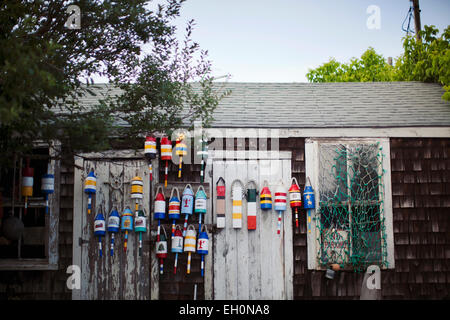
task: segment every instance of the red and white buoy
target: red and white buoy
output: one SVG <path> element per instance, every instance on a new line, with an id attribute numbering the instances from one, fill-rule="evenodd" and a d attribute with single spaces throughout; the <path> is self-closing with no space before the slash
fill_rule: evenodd
<path id="1" fill-rule="evenodd" d="M 166 218 L 166 204 L 164 195 L 162 191 L 162 187 L 158 185 L 158 189 L 156 190 L 157 194 L 155 198 L 154 213 L 154 219 L 158 221 L 157 234 L 157 242 L 161 242 L 160 238 L 161 234 L 160 235 L 161 224 L 161 220 Z M 161 263 L 162 265 L 162 260 Z"/>
<path id="2" fill-rule="evenodd" d="M 165 136 L 161 138 L 161 160 L 165 161 L 165 175 L 164 186 L 167 187 L 168 173 L 168 161 L 172 161 L 172 142 Z"/>
<path id="3" fill-rule="evenodd" d="M 294 176 L 291 180 L 292 182 L 291 186 L 289 190 L 290 204 L 291 209 L 295 212 L 295 219 L 297 229 L 299 227 L 298 218 L 298 211 L 302 204 L 301 196 L 301 192 L 299 186 L 295 177 Z"/>
<path id="4" fill-rule="evenodd" d="M 247 229 L 250 230 L 254 230 L 256 229 L 257 219 L 257 208 L 256 199 L 258 192 L 256 189 L 256 182 L 252 180 L 247 183 L 246 197 L 247 201 Z M 255 187 L 250 187 L 251 184 L 255 185 L 253 186 Z"/>
<path id="5" fill-rule="evenodd" d="M 217 180 L 216 187 L 216 208 L 217 228 L 225 228 L 225 221 L 226 223 L 225 214 L 225 205 L 226 207 L 225 198 L 225 191 L 226 193 L 225 180 L 221 177 Z M 222 184 L 224 185 L 219 185 L 220 182 L 224 183 Z"/>
<path id="6" fill-rule="evenodd" d="M 163 226 L 162 228 L 164 233 L 159 236 L 158 234 L 158 238 L 156 244 L 156 255 L 158 259 L 159 257 L 160 263 L 160 274 L 163 274 L 164 262 L 164 260 L 167 256 L 168 251 L 167 248 L 167 235 L 165 230 Z"/>
<path id="7" fill-rule="evenodd" d="M 281 232 L 282 215 L 285 210 L 286 210 L 287 206 L 287 194 L 282 181 L 281 182 L 281 183 L 277 188 L 275 192 L 275 197 L 274 208 L 278 213 L 277 234 L 280 234 Z"/>
<path id="8" fill-rule="evenodd" d="M 28 202 L 28 197 L 31 197 L 33 194 L 34 173 L 34 169 L 29 166 L 30 162 L 30 158 L 26 158 L 26 166 L 22 171 L 22 194 L 25 198 L 24 212 L 25 216 L 27 214 Z"/>

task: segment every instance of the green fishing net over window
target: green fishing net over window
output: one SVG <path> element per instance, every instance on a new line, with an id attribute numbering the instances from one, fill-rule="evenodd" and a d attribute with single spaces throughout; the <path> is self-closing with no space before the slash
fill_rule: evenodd
<path id="1" fill-rule="evenodd" d="M 316 221 L 319 232 L 319 261 L 321 265 L 327 266 L 337 262 L 341 267 L 352 266 L 357 271 L 364 271 L 368 266 L 373 264 L 387 266 L 387 249 L 383 207 L 384 191 L 382 180 L 384 171 L 382 167 L 383 153 L 379 144 L 328 144 L 324 143 L 319 145 L 319 200 L 318 217 Z"/>

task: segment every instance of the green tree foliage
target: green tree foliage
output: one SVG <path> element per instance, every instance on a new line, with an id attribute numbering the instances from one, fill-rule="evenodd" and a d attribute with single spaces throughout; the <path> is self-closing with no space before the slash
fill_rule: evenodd
<path id="1" fill-rule="evenodd" d="M 371 47 L 363 53 L 360 59 L 356 58 L 352 58 L 349 63 L 341 63 L 335 60 L 334 58 L 315 69 L 310 69 L 306 76 L 310 82 L 356 82 L 379 81 L 391 81 L 393 78 L 393 67 L 388 64 L 382 56 L 376 53 L 374 49 Z"/>
<path id="2" fill-rule="evenodd" d="M 11 159 L 13 154 L 23 154 L 29 152 L 35 140 L 47 141 L 58 140 L 72 153 L 107 149 L 109 145 L 109 138 L 112 134 L 128 139 L 157 131 L 166 131 L 183 125 L 188 127 L 197 118 L 203 119 L 205 124 L 210 120 L 212 112 L 224 93 L 212 89 L 211 62 L 207 58 L 207 52 L 201 51 L 198 45 L 191 40 L 193 21 L 187 23 L 185 42 L 178 41 L 173 20 L 178 17 L 184 0 L 168 0 L 153 11 L 146 0 L 114 0 L 45 1 L 5 0 L 0 3 L 0 147 L 2 151 L 2 160 Z M 93 93 L 93 75 L 100 75 L 109 79 L 110 83 L 122 89 L 119 98 L 96 97 L 99 102 L 88 109 L 80 105 L 80 98 Z M 70 15 L 66 9 L 74 3 L 81 11 L 81 24 L 79 29 L 71 29 L 64 26 Z M 150 48 L 147 53 L 142 50 L 143 44 Z M 117 123 L 127 123 L 118 129 Z M 193 81 L 200 83 L 194 87 Z"/>
<path id="3" fill-rule="evenodd" d="M 450 100 L 450 26 L 445 29 L 441 36 L 437 37 L 438 31 L 434 26 L 425 26 L 420 35 L 422 41 L 417 41 L 415 37 L 409 35 L 404 38 L 403 43 L 404 52 L 396 60 L 394 66 L 388 64 L 382 55 L 376 53 L 374 49 L 370 48 L 362 54 L 361 58 L 352 58 L 349 63 L 341 63 L 333 59 L 314 69 L 310 69 L 306 76 L 309 82 L 352 82 L 381 81 L 418 81 L 438 83 L 444 86 L 445 92 L 442 99 Z"/>
<path id="4" fill-rule="evenodd" d="M 424 30 L 420 31 L 421 41 L 417 41 L 415 37 L 407 36 L 404 40 L 403 44 L 404 52 L 397 60 L 395 66 L 396 71 L 394 76 L 394 80 L 403 81 L 418 81 L 438 83 L 444 86 L 445 92 L 442 99 L 450 101 L 450 25 L 445 29 L 441 36 L 437 37 L 438 29 L 433 26 L 425 26 Z"/>

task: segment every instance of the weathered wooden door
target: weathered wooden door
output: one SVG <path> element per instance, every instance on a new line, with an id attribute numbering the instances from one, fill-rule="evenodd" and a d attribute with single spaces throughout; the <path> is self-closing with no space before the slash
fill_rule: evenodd
<path id="1" fill-rule="evenodd" d="M 152 265 L 151 256 L 154 250 L 150 246 L 149 190 L 150 186 L 148 165 L 147 161 L 142 160 L 142 155 L 135 155 L 129 152 L 116 152 L 116 156 L 121 153 L 122 159 L 115 159 L 113 154 L 107 155 L 103 154 L 96 159 L 94 154 L 89 158 L 76 158 L 76 167 L 74 175 L 74 214 L 73 263 L 81 268 L 81 288 L 73 291 L 72 299 L 151 299 L 151 269 L 158 267 Z M 130 183 L 132 178 L 137 175 L 144 179 L 144 200 L 139 200 L 148 218 L 147 233 L 143 235 L 143 244 L 142 257 L 138 253 L 138 234 L 130 232 L 128 236 L 128 248 L 124 253 L 124 234 L 120 232 L 115 234 L 114 256 L 110 256 L 110 250 L 111 234 L 107 232 L 105 237 L 102 237 L 103 257 L 99 257 L 98 238 L 94 236 L 93 226 L 95 214 L 101 209 L 106 219 L 114 206 L 120 215 L 127 206 L 134 212 L 135 208 L 135 200 L 130 198 Z M 93 168 L 97 179 L 97 190 L 92 202 L 93 212 L 88 216 L 87 209 L 87 196 L 84 192 L 84 179 Z M 153 274 L 158 274 L 156 270 Z"/>
<path id="2" fill-rule="evenodd" d="M 247 216 L 246 201 L 243 201 L 242 229 L 232 229 L 232 211 L 231 188 L 232 182 L 236 179 L 240 179 L 244 185 L 251 180 L 255 181 L 260 192 L 264 179 L 268 181 L 273 199 L 275 188 L 282 179 L 287 192 L 290 186 L 291 172 L 291 152 L 281 152 L 272 157 L 270 153 L 265 156 L 258 156 L 248 161 L 249 155 L 244 153 L 242 159 L 226 160 L 213 159 L 213 184 L 215 192 L 215 184 L 220 177 L 224 177 L 226 184 L 226 228 L 217 230 L 214 236 L 214 299 L 256 299 L 271 299 L 280 300 L 293 298 L 293 271 L 292 214 L 289 206 L 283 215 L 281 235 L 277 235 L 277 215 L 275 211 L 261 211 L 257 204 L 257 221 L 256 230 L 247 230 Z"/>

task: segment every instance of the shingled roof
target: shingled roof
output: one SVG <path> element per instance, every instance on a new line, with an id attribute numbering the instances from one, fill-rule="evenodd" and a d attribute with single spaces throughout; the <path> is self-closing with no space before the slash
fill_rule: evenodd
<path id="1" fill-rule="evenodd" d="M 316 83 L 247 83 L 227 82 L 215 84 L 219 90 L 231 89 L 231 94 L 223 99 L 215 111 L 213 117 L 212 127 L 235 128 L 329 128 L 337 127 L 347 128 L 416 127 L 426 126 L 431 127 L 450 127 L 450 103 L 442 100 L 443 88 L 438 84 L 434 84 L 418 82 L 376 82 Z M 96 85 L 98 93 L 120 94 L 119 90 L 108 85 Z M 83 104 L 93 104 L 98 97 L 88 95 L 82 100 Z"/>

